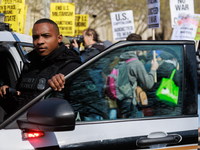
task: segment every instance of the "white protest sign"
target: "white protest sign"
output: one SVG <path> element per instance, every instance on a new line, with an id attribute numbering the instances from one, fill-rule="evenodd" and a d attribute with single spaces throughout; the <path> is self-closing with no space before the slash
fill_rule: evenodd
<path id="1" fill-rule="evenodd" d="M 125 40 L 128 35 L 132 33 L 135 33 L 134 22 L 133 15 L 133 11 L 131 10 L 127 10 L 129 11 L 114 12 L 110 13 L 112 25 L 113 37 L 114 41 Z"/>
<path id="2" fill-rule="evenodd" d="M 170 0 L 170 4 L 171 16 L 171 20 L 172 28 L 174 28 L 176 23 L 177 23 L 177 19 L 179 14 L 181 13 L 194 14 L 194 4 L 193 0 Z"/>
<path id="3" fill-rule="evenodd" d="M 148 28 L 159 28 L 160 26 L 160 4 L 159 0 L 147 0 L 147 4 L 148 20 Z"/>
<path id="4" fill-rule="evenodd" d="M 184 14 L 179 14 L 178 18 L 177 19 L 177 23 L 174 28 L 173 31 L 171 40 L 194 40 L 198 26 L 199 21 L 199 17 L 198 16 L 200 15 L 192 14 L 188 14 L 182 13 Z"/>

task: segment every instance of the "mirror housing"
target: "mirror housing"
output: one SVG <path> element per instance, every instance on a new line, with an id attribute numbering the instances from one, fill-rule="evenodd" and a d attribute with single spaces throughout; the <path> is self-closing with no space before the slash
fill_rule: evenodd
<path id="1" fill-rule="evenodd" d="M 31 130 L 50 131 L 69 131 L 74 130 L 75 126 L 75 116 L 76 116 L 74 111 L 70 104 L 66 100 L 52 97 L 53 98 L 46 99 L 39 102 L 29 109 L 27 113 L 27 120 L 17 120 L 18 125 L 20 129 L 27 130 Z"/>

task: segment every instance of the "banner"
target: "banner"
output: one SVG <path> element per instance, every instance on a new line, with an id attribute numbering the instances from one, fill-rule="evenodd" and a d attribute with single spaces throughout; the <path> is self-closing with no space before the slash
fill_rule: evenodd
<path id="1" fill-rule="evenodd" d="M 25 0 L 1 0 L 1 4 L 8 4 L 19 3 L 25 5 Z"/>
<path id="2" fill-rule="evenodd" d="M 82 35 L 84 30 L 88 28 L 88 14 L 75 14 L 75 35 Z"/>
<path id="3" fill-rule="evenodd" d="M 25 25 L 27 12 L 27 5 L 25 5 L 24 9 L 25 7 L 24 12 L 24 13 L 23 20 L 24 18 L 23 22 L 23 26 L 22 33 L 25 34 Z"/>
<path id="4" fill-rule="evenodd" d="M 197 41 L 199 41 L 200 39 L 200 14 L 198 14 L 199 20 L 199 21 L 196 34 L 195 39 Z"/>
<path id="5" fill-rule="evenodd" d="M 170 0 L 170 4 L 171 16 L 171 20 L 172 28 L 174 28 L 176 23 L 177 23 L 177 19 L 179 14 L 184 14 L 182 13 L 189 14 L 194 14 L 194 4 L 193 0 Z"/>
<path id="6" fill-rule="evenodd" d="M 61 34 L 65 36 L 74 36 L 75 26 L 75 7 L 74 3 L 51 3 L 50 12 L 50 18 L 57 23 L 58 27 L 59 27 L 60 33 Z"/>
<path id="7" fill-rule="evenodd" d="M 187 14 L 183 13 L 185 14 L 179 14 L 179 15 L 177 19 L 177 24 L 175 26 L 173 31 L 171 40 L 194 40 L 195 38 L 198 25 L 199 21 L 199 16 L 194 14 Z"/>
<path id="8" fill-rule="evenodd" d="M 18 4 L 6 4 L 4 5 L 0 5 L 0 13 L 4 13 L 5 17 L 5 23 L 9 23 L 10 24 L 10 28 L 12 28 L 14 32 L 19 32 L 19 28 L 18 15 Z"/>
<path id="9" fill-rule="evenodd" d="M 24 19 L 24 15 L 25 5 L 23 4 L 18 4 L 18 17 L 19 21 L 18 19 L 19 25 L 19 33 L 23 33 L 23 27 Z"/>
<path id="10" fill-rule="evenodd" d="M 24 18 L 25 4 L 25 0 L 2 0 L 1 3 L 2 5 L 9 4 L 18 4 L 18 13 L 17 11 L 18 15 L 18 17 L 19 21 L 18 19 L 19 25 L 19 33 L 23 33 Z"/>
<path id="11" fill-rule="evenodd" d="M 159 0 L 147 0 L 147 4 L 148 20 L 148 28 L 159 28 L 160 26 L 160 4 Z"/>
<path id="12" fill-rule="evenodd" d="M 113 37 L 114 41 L 125 40 L 128 35 L 132 33 L 135 33 L 134 22 L 133 15 L 133 11 L 131 10 L 127 10 L 129 11 L 114 12 L 110 13 L 112 25 Z"/>

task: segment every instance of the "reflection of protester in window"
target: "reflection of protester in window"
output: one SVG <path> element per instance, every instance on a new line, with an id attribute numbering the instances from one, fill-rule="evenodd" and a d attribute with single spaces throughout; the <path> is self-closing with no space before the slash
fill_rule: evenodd
<path id="1" fill-rule="evenodd" d="M 156 94 L 155 94 L 161 83 L 163 77 L 164 78 L 170 78 L 171 74 L 174 69 L 179 68 L 179 66 L 175 57 L 173 54 L 169 53 L 171 51 L 170 49 L 165 51 L 161 50 L 156 50 L 157 58 L 159 65 L 158 69 L 157 70 L 157 83 L 154 84 L 153 88 L 147 91 L 148 99 L 149 103 L 148 108 L 151 113 L 149 114 L 156 116 L 162 115 L 169 114 L 175 110 L 172 109 L 176 109 L 166 104 L 161 102 L 156 99 Z M 176 70 L 173 80 L 177 86 L 179 86 L 181 89 L 180 77 L 180 70 Z M 145 67 L 148 72 L 150 65 L 150 61 L 146 63 Z M 148 55 L 149 59 L 153 58 L 153 54 L 151 51 Z M 146 116 L 148 116 L 148 114 L 143 114 Z M 170 51 L 168 52 L 166 51 Z M 183 90 L 179 90 L 181 91 Z"/>
<path id="2" fill-rule="evenodd" d="M 90 59 L 99 53 L 104 50 L 104 46 L 103 41 L 102 43 L 99 39 L 99 36 L 95 30 L 90 28 L 87 29 L 83 31 L 84 43 L 85 49 L 83 51 L 79 51 L 79 47 L 75 39 L 73 44 L 72 42 L 72 44 L 74 48 L 74 50 L 76 50 L 79 54 L 81 58 L 81 61 L 84 62 L 88 61 Z"/>
<path id="3" fill-rule="evenodd" d="M 142 84 L 143 87 L 147 89 L 151 89 L 153 87 L 154 83 L 155 72 L 158 68 L 159 65 L 158 64 L 156 60 L 152 60 L 151 65 L 151 69 L 148 74 L 145 69 L 143 64 L 138 58 L 135 51 L 129 51 L 124 53 L 120 56 L 120 61 L 125 61 L 129 60 L 133 58 L 136 58 L 136 60 L 128 62 L 127 65 L 127 69 L 129 80 L 132 86 L 133 86 L 133 90 L 135 90 L 135 87 L 140 84 Z M 128 98 L 118 102 L 118 104 L 122 111 L 123 116 L 127 118 L 130 117 L 134 117 L 138 118 L 143 116 L 142 112 L 140 111 L 134 98 L 132 99 Z M 127 40 L 132 41 L 136 40 L 140 40 L 142 39 L 141 36 L 134 33 L 131 33 L 127 38 Z"/>

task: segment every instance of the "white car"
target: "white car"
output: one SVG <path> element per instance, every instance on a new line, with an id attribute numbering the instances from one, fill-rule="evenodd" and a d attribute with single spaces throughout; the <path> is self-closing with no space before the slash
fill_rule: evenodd
<path id="1" fill-rule="evenodd" d="M 0 123 L 0 149 L 5 150 L 50 149 L 68 149 L 72 150 L 83 149 L 122 150 L 145 149 L 179 149 L 184 147 L 184 149 L 197 149 L 198 145 L 198 129 L 197 98 L 197 71 L 196 62 L 195 45 L 193 41 L 120 41 L 99 54 L 73 71 L 65 77 L 66 81 L 65 88 L 60 92 L 54 92 L 49 88 L 17 111 L 7 119 L 3 119 L 3 114 Z M 134 109 L 130 110 L 127 109 L 126 113 L 132 114 L 125 118 L 122 112 L 121 100 L 112 100 L 106 96 L 105 88 L 107 76 L 110 74 L 113 67 L 118 64 L 120 55 L 130 51 L 135 52 L 147 71 L 148 73 L 154 52 L 156 52 L 158 61 L 161 65 L 157 71 L 157 81 L 150 90 L 145 90 L 148 98 L 148 105 L 143 106 L 133 105 L 139 109 L 138 116 L 133 113 Z M 19 76 L 21 67 L 26 60 L 24 56 L 21 48 L 26 47 L 32 48 L 32 42 L 20 40 L 20 36 L 20 34 L 14 34 L 9 31 L 0 31 L 0 61 L 2 80 L 2 84 L 7 84 L 15 88 L 15 82 Z M 168 78 L 171 73 L 171 68 L 176 69 L 176 73 L 173 79 L 175 83 L 179 88 L 178 103 L 172 106 L 164 101 L 158 99 L 155 94 L 161 82 L 162 78 Z M 132 101 L 124 104 L 132 105 Z M 19 39 L 16 41 L 16 35 Z"/>

